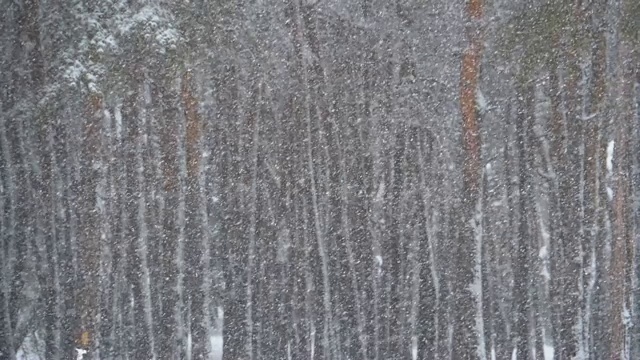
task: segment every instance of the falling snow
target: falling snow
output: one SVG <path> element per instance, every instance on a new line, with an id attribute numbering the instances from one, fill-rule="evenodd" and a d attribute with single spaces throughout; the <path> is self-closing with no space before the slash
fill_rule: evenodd
<path id="1" fill-rule="evenodd" d="M 374 360 L 411 359 L 547 360 L 640 359 L 640 61 L 640 8 L 634 0 L 449 0 L 126 1 L 122 0 L 61 1 L 5 0 L 0 25 L 0 360 L 225 359 L 351 359 Z"/>

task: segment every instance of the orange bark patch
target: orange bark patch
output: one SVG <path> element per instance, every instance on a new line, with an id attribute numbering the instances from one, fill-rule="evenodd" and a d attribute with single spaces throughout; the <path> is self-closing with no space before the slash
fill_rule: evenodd
<path id="1" fill-rule="evenodd" d="M 98 93 L 91 93 L 89 96 L 89 109 L 88 109 L 90 113 L 89 115 L 95 115 L 100 111 L 102 110 L 103 106 L 103 101 L 102 96 Z"/>
<path id="2" fill-rule="evenodd" d="M 466 155 L 464 167 L 465 174 L 464 178 L 469 190 L 474 193 L 478 190 L 479 186 L 480 152 L 480 137 L 477 110 L 477 88 L 479 76 L 481 50 L 477 40 L 464 52 L 462 62 L 460 92 L 460 96 L 463 125 L 463 143 Z"/>
<path id="3" fill-rule="evenodd" d="M 472 20 L 479 20 L 483 17 L 484 0 L 468 0 L 467 5 L 467 12 L 468 14 Z"/>
<path id="4" fill-rule="evenodd" d="M 79 341 L 80 348 L 81 347 L 85 349 L 89 347 L 91 338 L 90 335 L 89 331 L 83 331 L 81 334 Z"/>
<path id="5" fill-rule="evenodd" d="M 102 96 L 98 93 L 91 93 L 88 100 L 89 100 L 87 112 L 87 116 L 88 118 L 85 124 L 85 150 L 92 153 L 98 151 L 100 145 L 98 135 L 102 126 L 101 119 L 102 121 L 101 114 L 104 105 Z"/>
<path id="6" fill-rule="evenodd" d="M 91 334 L 95 333 L 98 302 L 98 291 L 96 287 L 100 265 L 100 250 L 99 235 L 100 220 L 98 212 L 94 211 L 96 205 L 94 200 L 96 188 L 99 180 L 99 173 L 93 166 L 100 157 L 101 143 L 101 135 L 104 105 L 103 95 L 99 93 L 91 93 L 87 99 L 86 112 L 86 119 L 84 124 L 82 144 L 82 184 L 79 188 L 82 200 L 79 205 L 83 211 L 79 216 L 78 267 L 82 277 L 82 284 L 76 299 L 76 303 L 80 316 L 79 332 L 77 333 L 76 344 L 83 349 L 89 349 L 94 346 Z"/>

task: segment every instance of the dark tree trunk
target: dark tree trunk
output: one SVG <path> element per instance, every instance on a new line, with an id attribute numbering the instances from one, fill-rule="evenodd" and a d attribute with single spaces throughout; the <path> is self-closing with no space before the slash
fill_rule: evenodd
<path id="1" fill-rule="evenodd" d="M 158 322 L 159 334 L 158 338 L 159 342 L 158 355 L 161 359 L 176 359 L 182 346 L 178 334 L 178 303 L 179 299 L 178 288 L 178 262 L 177 255 L 179 235 L 178 212 L 180 193 L 179 167 L 177 155 L 179 142 L 177 133 L 179 114 L 177 96 L 162 79 L 161 80 L 156 86 L 156 98 L 160 100 L 163 118 L 161 138 L 162 144 L 162 169 L 164 177 L 163 188 L 164 199 L 163 220 L 163 233 L 160 240 L 161 250 L 162 285 L 161 289 L 162 309 Z"/>
<path id="2" fill-rule="evenodd" d="M 514 280 L 513 299 L 515 306 L 515 313 L 514 330 L 516 338 L 517 354 L 517 359 L 530 359 L 530 345 L 529 341 L 530 335 L 529 315 L 531 303 L 529 294 L 531 261 L 530 256 L 531 233 L 529 227 L 529 222 L 532 214 L 531 207 L 533 200 L 531 192 L 533 185 L 531 181 L 531 169 L 532 165 L 530 136 L 533 119 L 532 109 L 534 88 L 530 85 L 520 85 L 516 95 L 521 98 L 515 122 L 516 140 L 516 146 L 518 154 L 518 186 L 519 194 L 518 207 L 519 217 L 516 253 L 513 259 L 514 273 Z"/>
<path id="3" fill-rule="evenodd" d="M 481 144 L 477 105 L 477 95 L 483 47 L 479 21 L 483 19 L 484 5 L 484 0 L 467 0 L 466 11 L 468 38 L 468 45 L 463 54 L 460 81 L 460 102 L 462 117 L 462 143 L 464 152 L 463 171 L 463 181 L 461 211 L 458 217 L 458 226 L 460 230 L 454 248 L 454 255 L 455 268 L 452 281 L 452 290 L 453 342 L 452 357 L 463 360 L 475 358 L 478 340 L 475 331 L 475 320 L 476 300 L 470 289 L 475 277 L 474 266 L 476 259 L 476 231 L 479 224 L 474 225 L 477 205 L 480 200 L 481 172 Z"/>
<path id="4" fill-rule="evenodd" d="M 97 207 L 97 187 L 99 179 L 99 172 L 100 136 L 103 126 L 102 122 L 103 100 L 100 94 L 94 93 L 89 96 L 85 120 L 83 124 L 83 136 L 81 148 L 80 163 L 79 191 L 78 208 L 79 230 L 77 246 L 78 266 L 78 294 L 76 298 L 76 308 L 79 314 L 79 322 L 76 335 L 76 347 L 89 351 L 87 356 L 92 357 L 96 349 L 96 329 L 97 313 L 99 304 L 98 297 L 100 254 L 100 219 Z"/>
<path id="5" fill-rule="evenodd" d="M 206 317 L 206 304 L 203 286 L 205 274 L 204 261 L 209 254 L 203 254 L 205 231 L 202 227 L 203 222 L 201 204 L 201 187 L 200 183 L 201 171 L 200 161 L 201 157 L 201 140 L 202 124 L 198 107 L 198 102 L 193 94 L 192 73 L 188 69 L 182 77 L 181 92 L 182 100 L 186 121 L 186 139 L 187 175 L 186 184 L 187 188 L 186 201 L 186 248 L 187 296 L 190 301 L 190 321 L 192 348 L 192 359 L 200 360 L 208 358 L 209 340 Z"/>

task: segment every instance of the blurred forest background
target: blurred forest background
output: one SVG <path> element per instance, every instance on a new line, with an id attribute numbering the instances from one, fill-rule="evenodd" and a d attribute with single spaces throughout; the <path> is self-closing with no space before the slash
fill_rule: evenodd
<path id="1" fill-rule="evenodd" d="M 0 0 L 0 360 L 38 354 L 47 359 L 74 359 L 82 349 L 85 359 L 208 359 L 218 355 L 222 335 L 225 359 L 512 359 L 640 359 L 640 116 L 640 1 L 630 0 Z"/>

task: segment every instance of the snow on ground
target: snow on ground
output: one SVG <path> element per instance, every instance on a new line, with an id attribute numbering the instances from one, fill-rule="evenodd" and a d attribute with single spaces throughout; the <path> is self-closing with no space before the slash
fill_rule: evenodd
<path id="1" fill-rule="evenodd" d="M 16 354 L 16 360 L 44 360 L 45 358 L 42 354 L 44 351 L 44 341 L 37 336 L 37 334 L 33 334 L 27 336 L 18 350 Z"/>
<path id="2" fill-rule="evenodd" d="M 87 351 L 82 349 L 78 349 L 78 348 L 76 349 L 77 355 L 76 360 L 83 360 L 84 355 L 88 352 Z"/>
<path id="3" fill-rule="evenodd" d="M 35 352 L 25 351 L 23 349 L 19 349 L 16 355 L 16 359 L 19 360 L 44 360 L 44 357 L 43 357 L 36 353 Z"/>
<path id="4" fill-rule="evenodd" d="M 25 338 L 23 343 L 18 350 L 16 354 L 16 360 L 44 360 L 47 358 L 43 355 L 44 351 L 44 345 L 43 340 L 36 335 L 30 335 Z M 210 344 L 212 352 L 210 360 L 222 360 L 223 340 L 222 331 L 213 328 L 211 332 L 213 334 L 210 338 Z M 83 356 L 86 351 L 80 349 L 76 349 L 77 352 L 75 360 L 79 360 L 83 359 Z"/>

